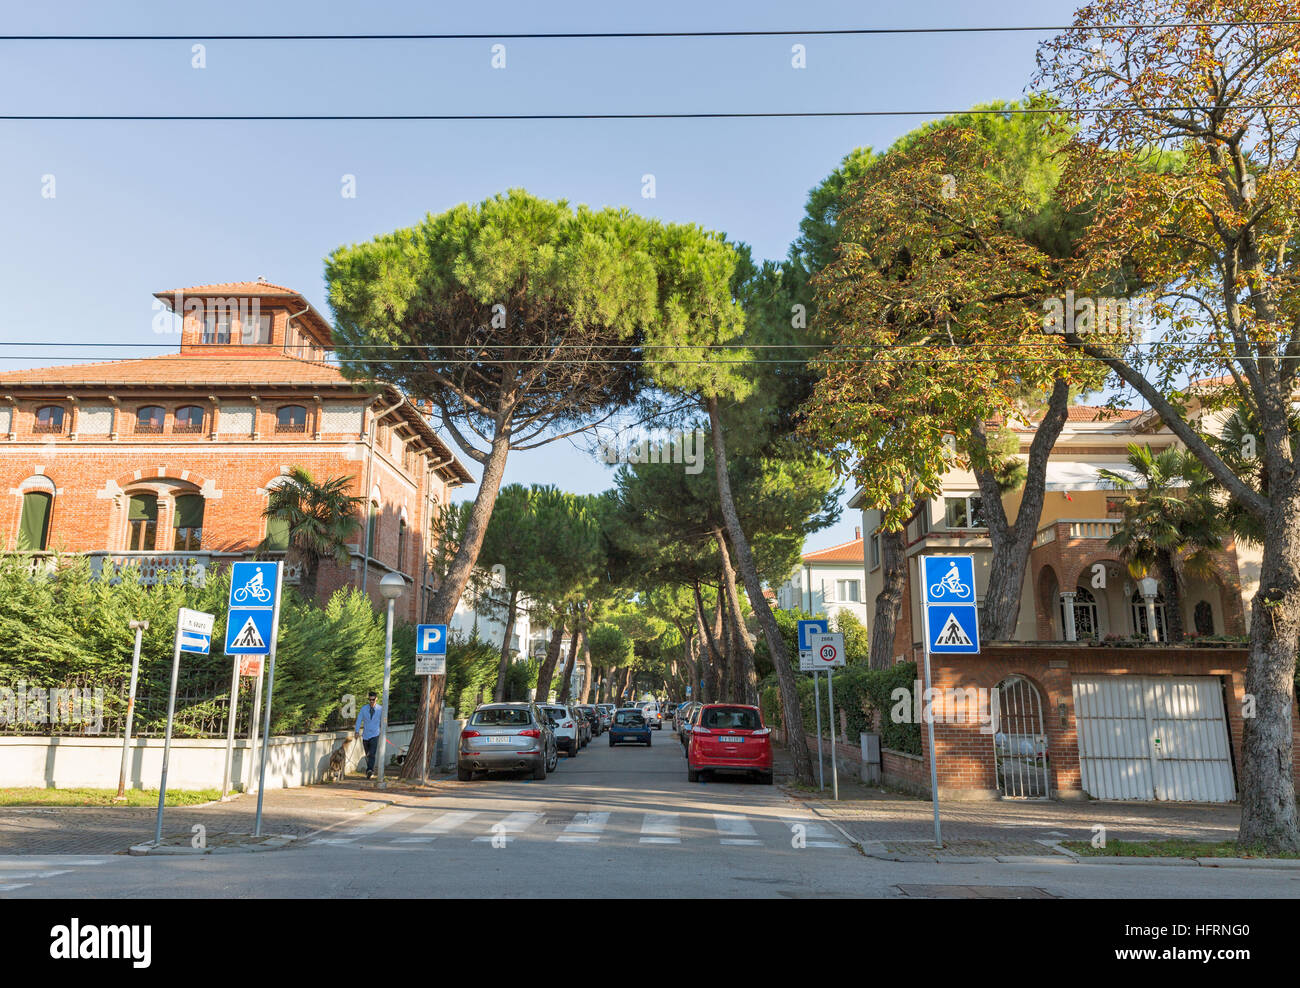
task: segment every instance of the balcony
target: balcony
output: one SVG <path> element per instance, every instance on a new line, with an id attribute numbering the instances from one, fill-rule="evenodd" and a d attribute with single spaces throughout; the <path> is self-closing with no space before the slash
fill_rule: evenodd
<path id="1" fill-rule="evenodd" d="M 1039 529 L 1034 540 L 1034 548 L 1058 541 L 1092 539 L 1108 540 L 1117 532 L 1121 522 L 1117 519 L 1060 519 Z"/>
<path id="2" fill-rule="evenodd" d="M 101 552 L 84 553 L 89 560 L 92 572 L 97 577 L 106 578 L 113 582 L 120 582 L 122 572 L 133 566 L 138 568 L 139 582 L 147 587 L 178 575 L 194 586 L 203 586 L 212 566 L 223 566 L 251 555 L 239 552 L 167 552 L 145 551 Z M 301 580 L 301 567 L 292 564 L 285 570 L 285 583 L 296 584 Z M 268 554 L 274 558 L 282 558 L 284 554 Z"/>

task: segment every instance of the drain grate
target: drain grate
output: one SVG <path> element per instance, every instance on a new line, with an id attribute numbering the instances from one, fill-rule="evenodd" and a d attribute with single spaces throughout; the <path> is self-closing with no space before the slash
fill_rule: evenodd
<path id="1" fill-rule="evenodd" d="M 895 886 L 903 895 L 920 898 L 991 899 L 1054 899 L 1060 897 L 1041 888 L 1026 886 L 945 885 L 900 885 Z"/>
<path id="2" fill-rule="evenodd" d="M 540 822 L 543 825 L 548 826 L 561 825 L 566 826 L 571 823 L 575 822 L 576 817 L 594 812 L 590 810 L 576 810 L 574 811 L 559 813 L 545 813 Z"/>

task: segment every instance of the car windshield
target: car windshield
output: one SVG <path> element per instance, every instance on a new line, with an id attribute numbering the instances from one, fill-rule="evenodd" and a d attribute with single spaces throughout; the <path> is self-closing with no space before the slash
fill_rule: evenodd
<path id="1" fill-rule="evenodd" d="M 478 726 L 525 726 L 531 723 L 531 716 L 528 710 L 519 708 L 490 708 L 476 711 L 471 720 L 471 724 Z"/>
<path id="2" fill-rule="evenodd" d="M 636 711 L 619 711 L 615 717 L 615 722 L 621 726 L 634 727 L 639 727 L 644 726 L 645 720 L 641 713 Z"/>
<path id="3" fill-rule="evenodd" d="M 759 713 L 753 709 L 737 707 L 720 707 L 707 709 L 703 714 L 701 719 L 702 727 L 711 728 L 755 730 L 761 727 Z"/>

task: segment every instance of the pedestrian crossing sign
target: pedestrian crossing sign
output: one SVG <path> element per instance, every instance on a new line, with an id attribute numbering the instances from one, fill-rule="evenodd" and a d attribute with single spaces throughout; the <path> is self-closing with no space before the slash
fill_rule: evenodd
<path id="1" fill-rule="evenodd" d="M 272 636 L 273 612 L 268 610 L 232 609 L 228 616 L 225 653 L 229 655 L 263 655 L 269 653 Z"/>
<path id="2" fill-rule="evenodd" d="M 979 654 L 978 608 L 974 605 L 932 605 L 926 606 L 929 652 L 934 653 Z"/>

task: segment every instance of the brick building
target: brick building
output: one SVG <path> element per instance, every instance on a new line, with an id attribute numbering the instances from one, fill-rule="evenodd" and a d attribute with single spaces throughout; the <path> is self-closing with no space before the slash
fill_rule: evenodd
<path id="1" fill-rule="evenodd" d="M 420 616 L 435 582 L 428 564 L 430 519 L 451 488 L 474 481 L 416 404 L 390 384 L 350 382 L 330 361 L 332 327 L 297 291 L 260 281 L 202 286 L 155 295 L 180 323 L 180 352 L 153 357 L 0 372 L 0 549 L 38 554 L 77 553 L 89 555 L 96 569 L 138 562 L 147 581 L 163 571 L 185 569 L 201 577 L 208 567 L 245 556 L 261 544 L 282 553 L 288 532 L 263 518 L 269 492 L 296 466 L 318 479 L 351 477 L 351 492 L 367 498 L 369 515 L 351 548 L 351 565 L 323 562 L 318 587 L 323 598 L 347 583 L 363 588 L 378 601 L 378 580 L 389 571 L 402 574 L 411 589 L 399 602 L 407 620 Z"/>

